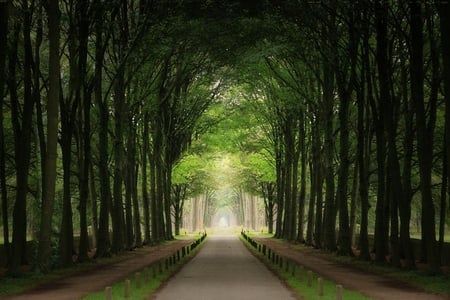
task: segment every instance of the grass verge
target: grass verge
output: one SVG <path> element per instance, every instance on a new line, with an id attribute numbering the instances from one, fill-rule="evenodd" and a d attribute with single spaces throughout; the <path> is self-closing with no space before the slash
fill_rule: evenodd
<path id="1" fill-rule="evenodd" d="M 267 251 L 265 256 L 262 252 L 262 246 L 254 247 L 242 234 L 240 237 L 249 250 L 287 285 L 295 293 L 298 298 L 307 300 L 312 299 L 334 300 L 337 299 L 338 286 L 335 283 L 324 278 L 319 279 L 319 275 L 307 270 L 300 266 L 281 257 L 276 258 L 272 252 L 270 258 Z M 371 298 L 358 292 L 349 290 L 342 289 L 342 299 L 351 300 L 371 299 Z M 322 284 L 318 284 L 320 280 Z"/>

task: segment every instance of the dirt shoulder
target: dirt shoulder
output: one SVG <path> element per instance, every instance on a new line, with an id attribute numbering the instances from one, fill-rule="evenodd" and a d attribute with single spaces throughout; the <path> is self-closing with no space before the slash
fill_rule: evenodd
<path id="1" fill-rule="evenodd" d="M 450 297 L 423 292 L 412 286 L 396 280 L 380 275 L 369 273 L 354 266 L 325 259 L 314 253 L 315 249 L 298 247 L 288 243 L 278 241 L 272 238 L 254 237 L 257 242 L 264 244 L 278 254 L 328 279 L 342 285 L 346 289 L 358 291 L 367 296 L 376 299 L 382 299 L 409 300 L 416 299 L 437 300 L 450 299 Z"/>
<path id="2" fill-rule="evenodd" d="M 186 240 L 179 240 L 169 243 L 155 246 L 150 249 L 138 249 L 133 251 L 130 258 L 119 262 L 106 265 L 102 265 L 95 269 L 88 272 L 56 280 L 50 283 L 46 283 L 26 292 L 21 294 L 8 296 L 2 299 L 28 299 L 39 300 L 58 299 L 60 300 L 79 299 L 91 293 L 102 290 L 106 287 L 125 279 L 127 276 L 153 264 L 191 243 L 193 240 L 188 239 Z"/>

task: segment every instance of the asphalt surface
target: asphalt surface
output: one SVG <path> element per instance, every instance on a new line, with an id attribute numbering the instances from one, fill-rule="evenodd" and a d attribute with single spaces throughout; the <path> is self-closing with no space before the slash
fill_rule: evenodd
<path id="1" fill-rule="evenodd" d="M 266 267 L 247 250 L 237 236 L 213 236 L 208 238 L 199 253 L 155 295 L 153 299 L 164 300 L 182 299 L 209 300 L 225 300 L 242 299 L 273 300 L 296 299 L 288 288 L 283 285 Z"/>

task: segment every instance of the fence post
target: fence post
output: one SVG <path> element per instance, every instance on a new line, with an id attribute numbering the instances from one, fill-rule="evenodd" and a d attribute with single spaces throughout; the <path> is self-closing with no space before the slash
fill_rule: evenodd
<path id="1" fill-rule="evenodd" d="M 310 288 L 312 285 L 313 274 L 312 271 L 308 270 L 310 271 L 307 272 L 308 276 L 307 284 Z"/>
<path id="2" fill-rule="evenodd" d="M 142 273 L 138 272 L 135 274 L 136 288 L 139 289 L 140 289 L 141 285 L 141 274 Z"/>
<path id="3" fill-rule="evenodd" d="M 336 300 L 342 300 L 343 298 L 343 286 L 341 285 L 336 285 Z"/>
<path id="4" fill-rule="evenodd" d="M 105 288 L 105 299 L 108 300 L 112 300 L 112 288 L 109 286 Z"/>
<path id="5" fill-rule="evenodd" d="M 131 280 L 127 279 L 125 281 L 124 293 L 124 297 L 127 298 L 129 298 L 131 293 L 130 292 L 130 281 Z"/>
<path id="6" fill-rule="evenodd" d="M 323 280 L 320 276 L 318 279 L 318 296 L 323 296 Z"/>

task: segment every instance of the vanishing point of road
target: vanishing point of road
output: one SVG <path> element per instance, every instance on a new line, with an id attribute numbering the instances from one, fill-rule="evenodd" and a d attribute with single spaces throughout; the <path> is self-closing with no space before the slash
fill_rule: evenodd
<path id="1" fill-rule="evenodd" d="M 212 236 L 207 239 L 200 252 L 169 281 L 154 297 L 158 300 L 171 300 L 176 299 L 191 300 L 204 300 L 209 299 L 222 300 L 244 299 L 248 300 L 296 299 L 290 290 L 256 258 L 247 250 L 237 236 Z"/>

